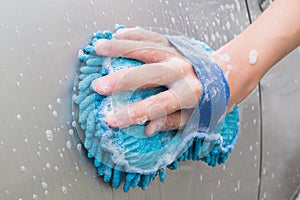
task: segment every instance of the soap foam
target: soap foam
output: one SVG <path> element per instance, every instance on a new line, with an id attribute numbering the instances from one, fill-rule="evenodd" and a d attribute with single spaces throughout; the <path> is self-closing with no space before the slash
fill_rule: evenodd
<path id="1" fill-rule="evenodd" d="M 253 65 L 256 64 L 258 56 L 258 53 L 256 49 L 252 49 L 249 53 L 249 58 L 248 56 L 249 64 Z"/>

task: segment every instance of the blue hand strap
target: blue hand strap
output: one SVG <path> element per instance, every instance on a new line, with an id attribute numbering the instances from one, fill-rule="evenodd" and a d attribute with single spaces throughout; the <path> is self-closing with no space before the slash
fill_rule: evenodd
<path id="1" fill-rule="evenodd" d="M 185 36 L 172 36 L 166 35 L 167 40 L 188 59 L 192 65 L 196 74 L 200 81 L 202 85 L 202 94 L 197 106 L 194 111 L 186 127 L 189 131 L 204 132 L 209 133 L 213 131 L 214 128 L 225 112 L 227 107 L 230 94 L 229 86 L 223 72 L 219 66 L 210 58 L 208 53 L 205 50 L 205 44 L 195 40 L 186 38 Z"/>

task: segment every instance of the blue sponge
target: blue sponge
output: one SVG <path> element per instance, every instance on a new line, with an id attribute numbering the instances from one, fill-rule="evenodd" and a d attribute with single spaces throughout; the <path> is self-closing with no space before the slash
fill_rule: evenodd
<path id="1" fill-rule="evenodd" d="M 141 100 L 167 89 L 163 87 L 140 89 L 133 92 L 122 92 L 112 95 L 104 96 L 94 92 L 91 86 L 92 81 L 98 78 L 117 71 L 128 68 L 137 67 L 143 64 L 141 61 L 119 57 L 115 58 L 100 56 L 95 53 L 94 44 L 99 39 L 112 39 L 113 35 L 111 31 L 99 31 L 93 35 L 89 44 L 80 51 L 79 56 L 81 64 L 77 71 L 74 89 L 75 97 L 73 101 L 73 109 L 78 133 L 87 151 L 87 156 L 94 160 L 94 165 L 99 175 L 103 177 L 104 182 L 110 182 L 113 188 L 119 188 L 124 178 L 123 191 L 128 192 L 130 188 L 140 187 L 145 191 L 158 174 L 161 182 L 165 182 L 166 178 L 166 167 L 173 170 L 179 167 L 178 162 L 188 160 L 193 160 L 195 161 L 202 160 L 212 167 L 225 162 L 233 147 L 237 140 L 239 128 L 239 115 L 237 106 L 220 121 L 211 133 L 207 134 L 195 135 L 191 134 L 188 136 L 180 131 L 162 131 L 157 133 L 150 137 L 144 136 L 145 123 L 136 125 L 121 129 L 108 127 L 104 119 L 105 113 L 115 107 Z M 203 42 L 203 49 L 210 53 L 213 51 Z M 122 28 L 125 26 L 119 26 L 114 29 Z"/>

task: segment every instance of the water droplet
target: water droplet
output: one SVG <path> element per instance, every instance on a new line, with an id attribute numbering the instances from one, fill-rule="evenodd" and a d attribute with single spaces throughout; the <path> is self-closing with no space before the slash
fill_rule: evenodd
<path id="1" fill-rule="evenodd" d="M 48 187 L 48 186 L 47 182 L 44 181 L 42 182 L 41 183 L 42 188 L 46 190 Z"/>
<path id="2" fill-rule="evenodd" d="M 44 193 L 47 197 L 49 193 L 48 190 L 45 190 Z"/>
<path id="3" fill-rule="evenodd" d="M 221 181 L 219 179 L 217 182 L 217 188 L 219 188 L 221 184 Z"/>
<path id="4" fill-rule="evenodd" d="M 230 30 L 231 26 L 229 22 L 227 20 L 226 26 L 227 30 Z"/>
<path id="5" fill-rule="evenodd" d="M 74 130 L 73 129 L 69 129 L 68 132 L 69 135 L 73 136 L 74 132 Z"/>
<path id="6" fill-rule="evenodd" d="M 63 187 L 62 185 L 61 190 L 65 195 L 67 192 L 67 188 L 64 186 Z"/>
<path id="7" fill-rule="evenodd" d="M 56 112 L 55 109 L 52 113 L 53 116 L 56 117 L 58 116 L 57 110 Z"/>
<path id="8" fill-rule="evenodd" d="M 171 20 L 174 25 L 176 22 L 175 18 L 173 17 L 171 17 Z"/>
<path id="9" fill-rule="evenodd" d="M 77 145 L 77 150 L 81 151 L 80 150 L 82 149 L 82 145 L 83 144 L 79 143 Z"/>
<path id="10" fill-rule="evenodd" d="M 16 83 L 17 86 L 20 86 L 21 84 L 18 80 Z"/>
<path id="11" fill-rule="evenodd" d="M 57 98 L 57 103 L 59 104 L 63 103 L 62 102 L 60 98 Z"/>
<path id="12" fill-rule="evenodd" d="M 66 143 L 67 148 L 70 149 L 71 147 L 71 142 L 68 140 Z"/>
<path id="13" fill-rule="evenodd" d="M 24 172 L 26 171 L 26 166 L 22 165 L 20 168 L 21 171 Z"/>
<path id="14" fill-rule="evenodd" d="M 266 175 L 266 168 L 264 166 L 262 174 L 265 175 Z"/>
<path id="15" fill-rule="evenodd" d="M 58 166 L 55 166 L 54 169 L 55 171 L 59 171 L 59 170 Z"/>
<path id="16" fill-rule="evenodd" d="M 253 149 L 252 145 L 249 146 L 249 151 L 251 152 Z"/>
<path id="17" fill-rule="evenodd" d="M 253 49 L 249 52 L 249 58 L 248 56 L 249 62 L 249 64 L 253 65 L 256 64 L 258 56 L 258 54 L 257 50 Z"/>
<path id="18" fill-rule="evenodd" d="M 46 130 L 45 133 L 48 141 L 52 142 L 54 138 L 53 132 L 50 130 Z"/>
<path id="19" fill-rule="evenodd" d="M 16 118 L 18 119 L 16 120 L 20 120 L 18 121 L 22 120 L 22 118 L 21 114 L 17 114 Z"/>
<path id="20" fill-rule="evenodd" d="M 49 111 L 50 110 L 54 109 L 53 108 L 53 107 L 50 103 L 48 106 Z"/>
<path id="21" fill-rule="evenodd" d="M 38 195 L 37 194 L 33 194 L 33 198 L 32 196 L 33 200 L 38 200 Z"/>
<path id="22" fill-rule="evenodd" d="M 76 122 L 74 121 L 72 121 L 72 127 L 76 127 Z"/>
<path id="23" fill-rule="evenodd" d="M 211 34 L 211 41 L 214 43 L 216 40 L 216 38 L 214 34 Z"/>
<path id="24" fill-rule="evenodd" d="M 51 164 L 50 163 L 46 163 L 45 165 L 47 169 L 50 169 L 51 168 Z"/>

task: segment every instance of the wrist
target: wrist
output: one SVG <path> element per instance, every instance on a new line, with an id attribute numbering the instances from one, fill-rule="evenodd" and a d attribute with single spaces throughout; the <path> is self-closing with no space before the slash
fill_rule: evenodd
<path id="1" fill-rule="evenodd" d="M 227 109 L 226 112 L 228 112 L 237 104 L 241 102 L 244 98 L 248 96 L 249 93 L 251 93 L 258 83 L 260 79 L 257 75 L 253 74 L 253 71 L 247 67 L 246 67 L 241 63 L 235 62 L 234 58 L 230 52 L 230 51 L 226 50 L 226 52 L 224 48 L 222 48 L 218 50 L 213 54 L 212 53 L 212 58 L 219 66 L 222 70 L 228 82 L 230 90 L 230 96 Z"/>

